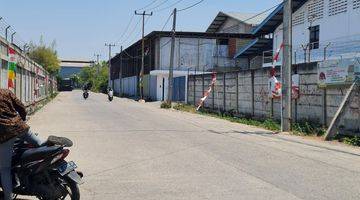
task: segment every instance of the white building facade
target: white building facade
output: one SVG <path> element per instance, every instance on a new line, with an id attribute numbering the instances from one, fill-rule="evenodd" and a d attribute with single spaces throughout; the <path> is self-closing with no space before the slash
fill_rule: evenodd
<path id="1" fill-rule="evenodd" d="M 293 63 L 298 64 L 306 62 L 316 62 L 326 60 L 360 57 L 360 0 L 309 0 L 293 13 L 293 31 L 292 35 L 293 49 Z M 264 52 L 264 57 L 273 56 L 278 48 L 281 46 L 283 39 L 283 26 L 281 23 L 275 30 L 273 34 L 273 50 L 269 55 L 269 52 Z M 263 59 L 268 61 L 263 63 L 263 67 L 267 67 L 272 66 L 271 59 Z M 276 65 L 281 65 L 281 56 Z"/>

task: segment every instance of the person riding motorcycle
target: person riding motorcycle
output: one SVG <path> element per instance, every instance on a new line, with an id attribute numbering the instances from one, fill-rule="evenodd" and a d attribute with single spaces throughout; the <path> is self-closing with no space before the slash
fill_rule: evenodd
<path id="1" fill-rule="evenodd" d="M 113 98 L 113 91 L 111 87 L 109 87 L 108 90 L 108 98 L 111 102 Z"/>
<path id="2" fill-rule="evenodd" d="M 89 90 L 91 89 L 92 85 L 90 82 L 88 82 L 84 84 L 83 87 L 83 95 L 84 99 L 87 99 L 89 95 Z"/>
<path id="3" fill-rule="evenodd" d="M 88 82 L 84 84 L 83 89 L 84 92 L 88 92 L 88 90 L 90 90 L 92 86 L 93 85 L 89 82 Z"/>
<path id="4" fill-rule="evenodd" d="M 16 139 L 20 137 L 27 142 L 35 146 L 40 146 L 44 144 L 35 134 L 30 131 L 30 127 L 25 123 L 27 114 L 25 107 L 22 102 L 18 99 L 12 91 L 7 89 L 0 89 L 0 171 L 2 187 L 4 195 L 4 200 L 12 200 L 12 191 L 13 189 L 11 171 L 12 159 L 12 155 L 14 143 Z"/>

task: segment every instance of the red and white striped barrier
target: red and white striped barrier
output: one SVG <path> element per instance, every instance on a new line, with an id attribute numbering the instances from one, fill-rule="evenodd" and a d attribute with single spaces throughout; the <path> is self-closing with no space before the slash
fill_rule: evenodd
<path id="1" fill-rule="evenodd" d="M 210 94 L 212 90 L 212 87 L 215 85 L 216 81 L 216 74 L 214 71 L 212 74 L 212 80 L 208 90 L 204 92 L 204 95 L 200 100 L 198 104 L 198 106 L 196 110 L 197 112 L 203 105 L 203 104 Z"/>
<path id="2" fill-rule="evenodd" d="M 276 75 L 275 65 L 277 62 L 280 56 L 280 53 L 284 46 L 283 44 L 283 42 L 277 50 L 274 56 L 273 60 L 273 64 L 270 72 L 269 85 L 269 92 L 270 90 L 269 97 L 272 98 L 277 98 L 281 97 L 281 93 L 282 83 L 277 80 Z"/>

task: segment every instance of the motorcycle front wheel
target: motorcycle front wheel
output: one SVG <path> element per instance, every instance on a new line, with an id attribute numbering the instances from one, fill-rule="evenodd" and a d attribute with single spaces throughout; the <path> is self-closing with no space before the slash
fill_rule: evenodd
<path id="1" fill-rule="evenodd" d="M 53 198 L 42 197 L 38 197 L 39 200 L 80 200 L 80 193 L 79 188 L 77 183 L 70 179 L 66 177 L 63 177 L 59 175 L 57 178 L 58 182 L 56 185 L 57 188 L 56 189 L 61 191 L 61 197 Z"/>

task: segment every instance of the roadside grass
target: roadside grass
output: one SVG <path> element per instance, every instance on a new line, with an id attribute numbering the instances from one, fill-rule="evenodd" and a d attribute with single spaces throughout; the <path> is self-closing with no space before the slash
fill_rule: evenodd
<path id="1" fill-rule="evenodd" d="M 192 105 L 178 103 L 178 104 L 174 105 L 172 109 L 193 113 L 197 113 L 203 115 L 214 117 L 226 120 L 233 122 L 238 123 L 259 127 L 272 131 L 277 132 L 281 130 L 281 126 L 279 121 L 271 119 L 255 119 L 248 116 L 237 116 L 235 111 L 223 112 L 216 112 L 205 109 L 201 109 L 198 111 L 196 111 L 196 108 Z M 302 136 L 314 136 L 321 137 L 325 134 L 326 130 L 319 123 L 315 123 L 306 121 L 300 121 L 292 124 L 292 134 Z M 350 140 L 352 141 L 345 140 L 349 143 L 356 143 L 356 141 Z M 358 138 L 359 142 L 360 144 L 360 138 Z"/>
<path id="2" fill-rule="evenodd" d="M 160 106 L 162 109 L 169 109 L 173 106 L 171 104 L 166 102 L 162 102 Z"/>
<path id="3" fill-rule="evenodd" d="M 360 137 L 358 136 L 351 136 L 339 134 L 334 138 L 340 142 L 353 146 L 360 146 Z"/>
<path id="4" fill-rule="evenodd" d="M 198 112 L 194 106 L 186 104 L 180 104 L 180 103 L 173 106 L 173 109 L 192 113 L 197 113 L 199 114 L 213 117 L 226 120 L 233 122 L 238 123 L 264 128 L 268 130 L 275 131 L 280 131 L 280 123 L 274 120 L 270 119 L 263 120 L 259 119 L 253 119 L 246 117 L 241 117 L 235 116 L 234 112 L 225 112 L 218 114 L 220 113 L 215 112 L 205 109 L 200 109 Z"/>

